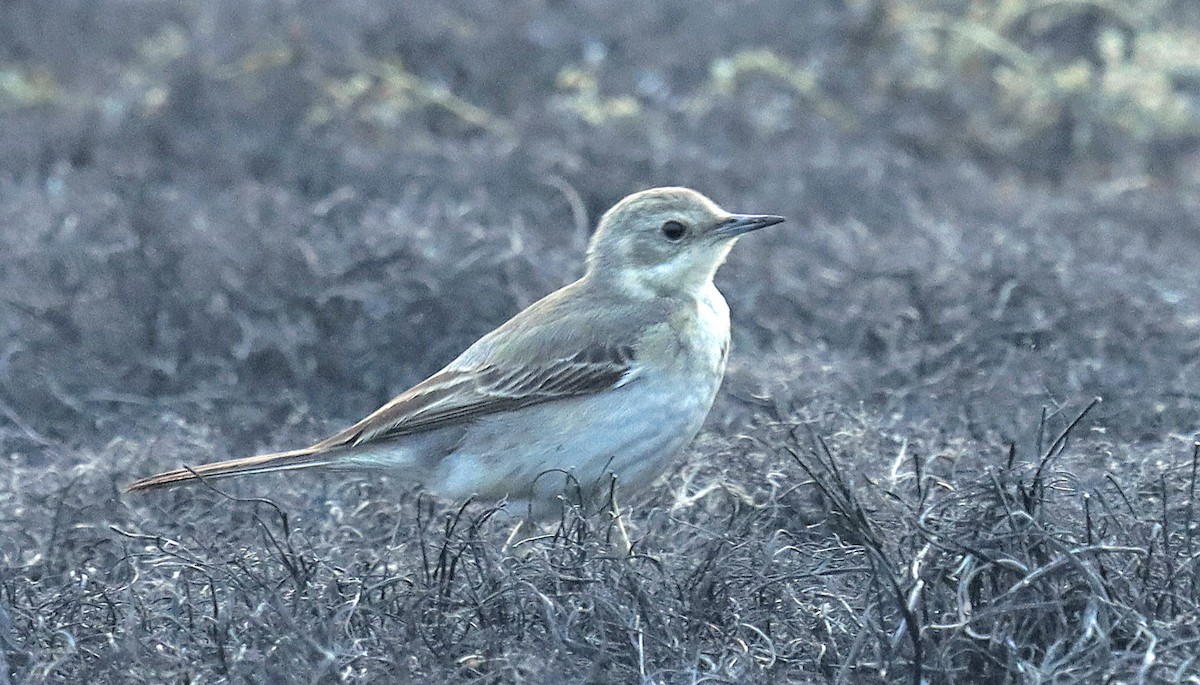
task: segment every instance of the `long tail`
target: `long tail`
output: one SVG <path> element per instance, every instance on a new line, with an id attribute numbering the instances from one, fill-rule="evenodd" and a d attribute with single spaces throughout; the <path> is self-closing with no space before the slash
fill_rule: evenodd
<path id="1" fill-rule="evenodd" d="M 330 465 L 345 460 L 346 454 L 341 450 L 318 449 L 311 447 L 304 449 L 260 455 L 201 465 L 188 469 L 176 469 L 136 481 L 126 488 L 127 492 L 139 491 L 188 482 L 270 472 L 311 468 Z"/>

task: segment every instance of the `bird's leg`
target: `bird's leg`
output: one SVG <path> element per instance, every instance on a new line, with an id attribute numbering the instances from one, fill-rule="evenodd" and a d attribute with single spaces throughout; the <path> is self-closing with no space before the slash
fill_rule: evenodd
<path id="1" fill-rule="evenodd" d="M 530 538 L 535 528 L 527 519 L 521 519 L 509 534 L 504 544 L 503 549 L 505 553 L 511 554 L 516 546 Z"/>
<path id="2" fill-rule="evenodd" d="M 613 515 L 616 522 L 617 532 L 617 540 L 613 541 L 614 550 L 619 556 L 626 557 L 633 556 L 632 543 L 623 518 L 620 517 L 620 512 L 614 509 Z"/>
<path id="3" fill-rule="evenodd" d="M 610 543 L 617 554 L 622 557 L 632 556 L 632 543 L 618 504 L 616 494 L 616 479 L 614 475 L 606 507 L 606 511 L 615 523 L 617 538 L 613 541 L 610 537 Z"/>

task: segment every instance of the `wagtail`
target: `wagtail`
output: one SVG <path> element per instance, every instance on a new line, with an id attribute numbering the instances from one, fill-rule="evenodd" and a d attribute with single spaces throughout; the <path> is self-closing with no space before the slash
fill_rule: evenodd
<path id="1" fill-rule="evenodd" d="M 592 501 L 608 496 L 613 479 L 623 494 L 647 487 L 667 469 L 675 455 L 696 436 L 709 412 L 725 371 L 730 342 L 729 308 L 712 279 L 740 235 L 785 221 L 782 216 L 731 214 L 700 193 L 687 188 L 669 187 L 642 191 L 626 197 L 604 214 L 588 247 L 585 276 L 533 304 L 478 341 L 441 370 L 345 430 L 303 449 L 241 458 L 166 472 L 131 484 L 132 491 L 203 479 L 312 468 L 386 472 L 419 483 L 442 498 L 503 498 L 524 517 L 544 518 L 560 510 L 565 484 Z"/>

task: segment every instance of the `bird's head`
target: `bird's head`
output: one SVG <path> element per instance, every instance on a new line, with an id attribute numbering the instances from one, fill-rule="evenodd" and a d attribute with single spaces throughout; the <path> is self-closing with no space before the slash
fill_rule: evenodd
<path id="1" fill-rule="evenodd" d="M 641 191 L 624 198 L 603 215 L 588 247 L 587 270 L 588 278 L 610 282 L 629 292 L 650 296 L 694 294 L 709 283 L 740 235 L 785 221 L 781 216 L 731 214 L 700 193 L 687 188 L 665 187 Z"/>

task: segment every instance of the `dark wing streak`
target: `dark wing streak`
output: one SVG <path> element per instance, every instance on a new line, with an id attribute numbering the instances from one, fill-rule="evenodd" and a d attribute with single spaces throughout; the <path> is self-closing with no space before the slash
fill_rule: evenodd
<path id="1" fill-rule="evenodd" d="M 435 429 L 491 414 L 523 408 L 555 400 L 593 394 L 624 385 L 636 376 L 632 351 L 630 347 L 594 346 L 572 357 L 539 369 L 521 369 L 505 370 L 489 365 L 467 370 L 442 371 L 404 393 L 353 426 L 313 446 L 319 450 L 386 440 L 406 435 Z"/>

